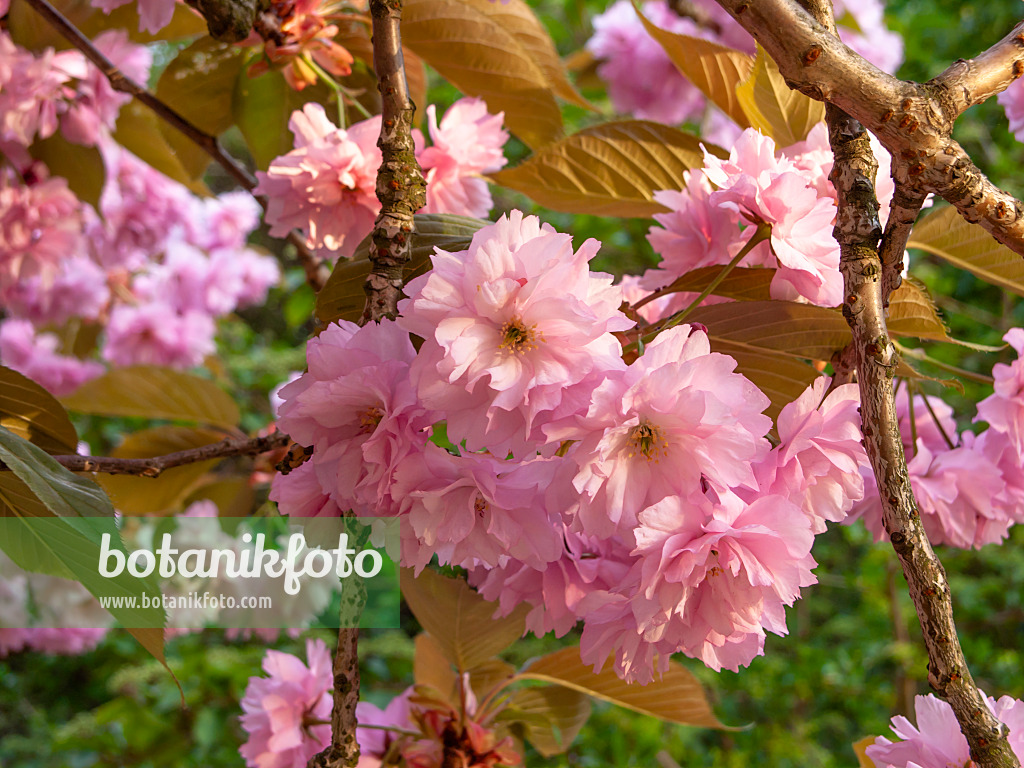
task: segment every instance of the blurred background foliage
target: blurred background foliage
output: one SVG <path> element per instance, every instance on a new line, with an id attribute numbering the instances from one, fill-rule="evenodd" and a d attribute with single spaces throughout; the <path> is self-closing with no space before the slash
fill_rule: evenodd
<path id="1" fill-rule="evenodd" d="M 890 716 L 910 711 L 914 694 L 928 693 L 925 655 L 904 581 L 888 545 L 874 543 L 860 524 L 833 528 L 815 542 L 818 582 L 788 613 L 789 637 L 769 636 L 765 654 L 739 673 L 713 673 L 694 661 L 686 664 L 706 685 L 720 719 L 744 730 L 720 732 L 670 725 L 598 702 L 592 717 L 566 756 L 546 760 L 529 751 L 525 762 L 531 766 L 749 766 L 855 766 L 852 743 L 867 735 L 886 733 Z M 257 674 L 266 643 L 225 639 L 222 633 L 209 631 L 169 640 L 168 659 L 183 687 L 186 709 L 172 679 L 125 632 L 112 632 L 96 651 L 72 658 L 23 653 L 0 661 L 0 764 L 17 768 L 241 766 L 239 703 L 250 675 Z M 939 551 L 950 577 L 963 646 L 977 683 L 990 694 L 1024 697 L 1024 531 L 1018 526 L 1004 545 L 971 552 L 943 549 Z M 303 364 L 303 344 L 312 331 L 313 295 L 294 268 L 265 305 L 221 326 L 217 378 L 234 392 L 244 412 L 243 428 L 254 431 L 270 422 L 269 392 Z M 925 81 L 956 59 L 970 57 L 1005 34 L 1020 17 L 1019 1 L 889 0 L 888 23 L 905 37 L 906 57 L 900 76 Z M 917 252 L 911 256 L 912 273 L 929 286 L 956 338 L 996 345 L 1007 328 L 1024 323 L 1020 301 Z M 644 237 L 650 222 L 567 215 L 536 210 L 523 196 L 498 191 L 495 212 L 515 207 L 531 211 L 581 240 L 594 236 L 605 244 L 594 267 L 619 274 L 640 271 L 655 260 Z M 1020 196 L 1024 191 L 1024 147 L 1008 134 L 1002 109 L 993 100 L 972 110 L 959 122 L 956 136 L 995 183 Z M 415 620 L 406 615 L 403 630 L 366 631 L 361 643 L 364 697 L 382 706 L 411 681 Z M 565 57 L 579 50 L 591 33 L 590 19 L 604 8 L 604 0 L 530 0 Z M 985 373 L 1010 354 L 985 354 L 961 347 L 935 345 L 928 353 L 948 363 Z M 110 449 L 128 422 L 86 420 L 78 425 L 96 453 Z M 505 654 L 515 665 L 572 642 L 572 638 L 525 638 Z M 951 401 L 965 429 L 986 386 L 968 383 L 966 394 L 928 387 Z M 585 95 L 602 109 L 601 115 L 566 107 L 568 132 L 611 116 L 601 91 L 582 84 Z M 445 106 L 459 97 L 453 88 L 432 77 L 431 101 Z M 302 639 L 281 637 L 271 646 L 302 655 Z M 526 147 L 513 141 L 509 154 L 512 164 L 527 154 Z M 211 170 L 210 188 L 225 189 L 229 184 Z M 241 155 L 242 143 L 227 136 L 228 147 Z"/>

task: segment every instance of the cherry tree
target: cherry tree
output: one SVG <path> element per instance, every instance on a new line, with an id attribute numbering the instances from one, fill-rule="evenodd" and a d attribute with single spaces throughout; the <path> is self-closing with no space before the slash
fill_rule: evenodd
<path id="1" fill-rule="evenodd" d="M 69 567 L 69 552 L 94 553 L 101 528 L 119 538 L 115 512 L 215 515 L 252 497 L 214 495 L 210 461 L 257 456 L 242 484 L 269 483 L 269 497 L 286 517 L 398 518 L 403 596 L 419 622 L 416 683 L 382 710 L 359 700 L 358 629 L 341 628 L 336 649 L 308 639 L 305 659 L 270 650 L 240 703 L 249 766 L 504 765 L 521 761 L 523 738 L 546 756 L 565 750 L 589 714 L 588 693 L 676 722 L 719 727 L 700 687 L 672 655 L 735 672 L 763 653 L 767 634 L 787 634 L 786 611 L 816 580 L 812 544 L 830 525 L 858 522 L 893 545 L 918 614 L 934 696 L 917 698 L 917 727 L 901 716 L 865 750 L 872 764 L 1016 766 L 1024 752 L 1024 708 L 1013 697 L 992 698 L 975 686 L 958 640 L 947 578 L 931 544 L 969 549 L 1000 543 L 1024 516 L 1022 362 L 994 366 L 994 393 L 977 404 L 976 429 L 960 431 L 950 406 L 920 391 L 919 353 L 905 340 L 954 343 L 926 289 L 906 275 L 906 248 L 921 248 L 1012 292 L 1024 293 L 1022 204 L 990 182 L 951 135 L 956 119 L 970 107 L 997 95 L 1016 133 L 1023 129 L 1024 25 L 924 84 L 896 79 L 903 41 L 885 27 L 879 4 L 785 0 L 617 1 L 598 17 L 581 66 L 603 80 L 618 119 L 596 119 L 568 136 L 560 102 L 594 111 L 569 78 L 547 31 L 523 0 L 375 0 L 359 3 L 131 0 L 0 1 L 0 375 L 3 379 L 0 492 L 5 518 L 55 517 L 63 542 L 31 562 L 12 539 L 4 547 L 0 651 L 81 652 L 106 632 L 29 627 L 28 611 L 72 569 L 81 611 L 91 610 L 96 575 Z M 261 222 L 316 295 L 317 333 L 306 344 L 306 368 L 277 392 L 275 429 L 246 434 L 238 406 L 213 382 L 189 370 L 215 364 L 217 324 L 241 308 L 260 305 L 282 277 L 278 259 L 250 244 Z M 581 242 L 517 208 L 492 217 L 494 185 L 556 212 L 652 219 L 647 239 L 661 261 L 641 275 L 615 276 L 590 268 L 601 242 Z M 81 449 L 68 413 L 183 421 L 130 433 L 111 457 Z M 579 642 L 516 670 L 496 656 L 524 632 L 562 637 L 579 627 Z M 464 94 L 446 110 L 426 102 L 426 65 Z M 95 623 L 121 621 L 162 662 L 164 634 L 115 611 Z M 214 195 L 203 179 L 211 165 L 237 188 Z M 505 154 L 513 135 L 530 154 L 511 167 Z M 173 56 L 151 86 L 154 51 Z M 1022 355 L 1024 332 L 1012 328 L 1004 340 Z M 232 128 L 241 161 L 220 140 Z M 88 532 L 65 518 L 101 518 Z"/>

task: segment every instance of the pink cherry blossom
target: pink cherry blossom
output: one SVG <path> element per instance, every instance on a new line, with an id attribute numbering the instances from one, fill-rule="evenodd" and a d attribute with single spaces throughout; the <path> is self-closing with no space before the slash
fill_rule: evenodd
<path id="1" fill-rule="evenodd" d="M 90 320 L 96 320 L 107 306 L 111 296 L 105 272 L 92 260 L 80 255 L 70 255 L 60 262 L 56 275 L 48 279 L 39 275 L 21 280 L 13 284 L 5 291 L 0 291 L 0 300 L 11 315 L 27 319 L 38 326 L 50 324 L 59 325 L 74 317 Z"/>
<path id="2" fill-rule="evenodd" d="M 66 108 L 65 98 L 74 92 L 67 84 L 70 78 L 56 63 L 85 60 L 76 52 L 54 53 L 53 49 L 47 49 L 37 57 L 14 43 L 5 29 L 0 31 L 0 139 L 28 146 L 36 137 L 47 138 L 56 132 L 60 113 Z"/>
<path id="3" fill-rule="evenodd" d="M 651 227 L 647 238 L 655 252 L 663 257 L 657 269 L 646 271 L 642 281 L 643 286 L 652 290 L 667 285 L 686 272 L 701 267 L 729 263 L 751 235 L 741 229 L 739 214 L 733 207 L 725 207 L 711 203 L 712 186 L 707 177 L 700 171 L 689 171 L 684 173 L 686 184 L 682 191 L 657 191 L 654 195 L 655 201 L 670 209 L 670 213 L 653 215 L 660 227 Z"/>
<path id="4" fill-rule="evenodd" d="M 947 768 L 951 766 L 965 766 L 973 764 L 969 746 L 949 703 L 930 694 L 915 697 L 916 728 L 903 715 L 892 717 L 892 730 L 901 741 L 894 742 L 883 736 L 876 737 L 874 744 L 867 746 L 866 753 L 878 768 Z M 1024 759 L 1024 702 L 1003 695 L 998 701 L 979 691 L 993 714 L 1009 728 L 1009 746 L 1018 759 Z"/>
<path id="5" fill-rule="evenodd" d="M 1024 81 L 1016 80 L 1006 90 L 997 95 L 997 101 L 1004 108 L 1009 124 L 1009 131 L 1020 141 L 1024 141 Z"/>
<path id="6" fill-rule="evenodd" d="M 669 637 L 678 632 L 680 649 L 716 670 L 725 667 L 735 670 L 752 659 L 751 649 L 760 652 L 764 630 L 786 634 L 783 606 L 792 604 L 800 596 L 800 588 L 817 582 L 811 571 L 816 565 L 810 554 L 813 537 L 808 519 L 796 505 L 781 496 L 764 495 L 748 505 L 734 494 L 696 493 L 686 499 L 672 495 L 643 511 L 635 534 L 640 561 L 642 594 L 653 603 L 643 614 L 634 608 L 641 629 L 664 622 Z M 671 626 L 676 615 L 681 620 L 680 627 Z"/>
<path id="7" fill-rule="evenodd" d="M 170 179 L 116 144 L 106 142 L 102 147 L 107 176 L 99 207 L 103 218 L 88 226 L 96 261 L 107 268 L 138 269 L 148 263 L 154 255 L 162 251 L 169 239 L 184 228 L 191 206 L 192 196 L 184 186 Z"/>
<path id="8" fill-rule="evenodd" d="M 360 327 L 346 321 L 331 325 L 306 345 L 309 371 L 280 390 L 281 404 L 278 426 L 300 444 L 315 447 L 310 464 L 323 493 L 330 497 L 332 508 L 353 509 L 360 515 L 391 516 L 397 514 L 399 501 L 394 492 L 394 474 L 400 464 L 424 448 L 427 438 L 425 430 L 441 417 L 423 408 L 409 380 L 409 366 L 416 355 L 408 336 L 391 321 Z M 274 482 L 275 496 L 285 514 L 324 514 L 325 501 L 314 492 L 306 469 L 298 480 L 279 475 Z"/>
<path id="9" fill-rule="evenodd" d="M 770 242 L 756 246 L 748 258 L 749 262 L 778 267 L 770 287 L 772 298 L 804 301 L 825 306 L 837 306 L 842 300 L 842 278 L 839 272 L 839 246 L 832 237 L 832 226 L 835 216 L 835 205 L 830 197 L 821 197 L 795 165 L 786 156 L 776 157 L 774 141 L 748 128 L 733 147 L 728 160 L 722 160 L 705 150 L 705 175 L 719 189 L 709 197 L 712 204 L 734 206 L 738 213 L 752 223 L 763 222 L 771 225 Z"/>
<path id="10" fill-rule="evenodd" d="M 748 379 L 734 372 L 736 361 L 727 355 L 712 353 L 706 333 L 686 324 L 662 332 L 625 371 L 611 374 L 597 387 L 585 414 L 549 427 L 549 438 L 579 440 L 568 455 L 580 467 L 573 482 L 580 495 L 578 526 L 587 534 L 605 536 L 616 533 L 628 541 L 640 511 L 670 495 L 689 496 L 707 482 L 720 489 L 742 486 L 757 488 L 750 462 L 760 461 L 771 447 L 764 437 L 772 423 L 762 412 L 770 402 Z"/>
<path id="11" fill-rule="evenodd" d="M 214 322 L 210 315 L 202 311 L 192 309 L 179 312 L 170 304 L 156 300 L 136 305 L 119 304 L 112 309 L 106 329 L 106 339 L 102 351 L 103 358 L 115 365 L 124 366 L 141 364 L 187 368 L 201 364 L 205 357 L 215 352 L 214 336 L 216 330 Z"/>
<path id="12" fill-rule="evenodd" d="M 241 703 L 244 713 L 239 720 L 249 735 L 248 739 L 238 750 L 251 768 L 303 768 L 311 757 L 329 744 L 332 701 L 329 691 L 332 685 L 331 656 L 322 640 L 306 640 L 307 665 L 291 654 L 268 650 L 261 665 L 269 677 L 254 677 L 250 679 Z"/>
<path id="13" fill-rule="evenodd" d="M 621 366 L 619 342 L 611 333 L 634 325 L 619 309 L 622 291 L 611 285 L 611 276 L 590 272 L 587 263 L 600 245 L 591 239 L 574 253 L 570 236 L 558 233 L 535 218 L 515 211 L 476 233 L 467 252 L 454 254 L 436 250 L 432 271 L 409 282 L 405 289 L 410 298 L 400 303 L 399 326 L 426 339 L 411 371 L 418 393 L 428 407 L 446 412 L 449 435 L 456 440 L 465 439 L 470 450 L 489 449 L 496 455 L 525 455 L 546 442 L 539 428 L 556 410 L 593 389 L 595 374 Z"/>
<path id="14" fill-rule="evenodd" d="M 402 737 L 394 732 L 382 729 L 390 727 L 406 730 L 415 730 L 416 726 L 412 716 L 412 707 L 410 699 L 414 692 L 412 686 L 391 700 L 383 710 L 368 701 L 360 701 L 357 705 L 356 713 L 357 721 L 360 725 L 380 726 L 380 728 L 357 728 L 356 734 L 360 749 L 360 760 L 357 768 L 378 768 L 381 764 L 381 760 L 394 742 Z"/>
<path id="15" fill-rule="evenodd" d="M 307 245 L 328 258 L 351 257 L 360 241 L 369 234 L 380 206 L 375 194 L 376 173 L 382 159 L 376 143 L 380 130 L 380 116 L 356 124 L 347 130 L 339 129 L 328 119 L 322 105 L 311 103 L 292 115 L 289 126 L 295 136 L 295 149 L 273 161 L 267 172 L 258 172 L 259 184 L 255 192 L 268 196 L 268 206 L 265 219 L 271 226 L 271 235 L 285 236 L 294 228 L 305 232 Z"/>
<path id="16" fill-rule="evenodd" d="M 431 443 L 423 452 L 411 455 L 395 472 L 395 496 L 402 499 L 400 506 L 416 539 L 403 542 L 402 564 L 422 569 L 436 553 L 441 563 L 467 567 L 504 565 L 511 557 L 528 564 L 540 565 L 559 559 L 564 551 L 564 541 L 560 533 L 561 513 L 559 506 L 546 503 L 545 491 L 551 488 L 563 463 L 561 458 L 539 458 L 524 463 L 506 462 L 487 455 L 467 453 L 457 457 Z M 569 494 L 568 479 L 564 477 L 565 497 Z"/>
<path id="17" fill-rule="evenodd" d="M 8 167 L 0 171 L 0 291 L 8 291 L 19 281 L 38 276 L 44 286 L 50 284 L 57 274 L 61 260 L 79 251 L 82 246 L 81 229 L 81 204 L 62 178 L 46 178 L 45 169 L 38 165 L 41 175 L 28 184 L 21 183 Z"/>
<path id="18" fill-rule="evenodd" d="M 497 171 L 507 163 L 502 150 L 510 135 L 502 127 L 503 113 L 492 115 L 488 113 L 486 103 L 480 99 L 464 98 L 452 104 L 438 125 L 435 105 L 427 106 L 430 136 L 434 145 L 423 150 L 418 157 L 427 181 L 427 201 L 422 213 L 446 213 L 479 217 L 485 217 L 493 205 L 487 182 L 478 175 Z"/>
<path id="19" fill-rule="evenodd" d="M 250 233 L 259 226 L 261 215 L 261 209 L 259 204 L 248 191 L 236 190 L 222 194 L 217 197 L 193 198 L 190 213 L 185 223 L 188 242 L 205 251 L 214 251 L 223 249 L 234 250 L 243 248 Z"/>
<path id="20" fill-rule="evenodd" d="M 37 333 L 29 321 L 18 319 L 7 319 L 0 322 L 0 364 L 13 369 L 32 379 L 57 396 L 69 394 L 85 382 L 100 375 L 104 370 L 101 364 L 58 353 L 60 342 L 57 336 L 51 333 Z"/>
<path id="21" fill-rule="evenodd" d="M 756 469 L 760 486 L 759 494 L 775 494 L 783 496 L 800 505 L 810 521 L 813 534 L 822 533 L 826 528 L 826 521 L 840 522 L 855 503 L 864 497 L 864 483 L 860 470 L 867 467 L 867 457 L 861 442 L 858 389 L 855 384 L 841 385 L 824 397 L 830 380 L 820 376 L 797 399 L 784 407 L 777 420 L 779 443 Z"/>
<path id="22" fill-rule="evenodd" d="M 976 420 L 986 421 L 992 429 L 1006 434 L 1018 452 L 1024 454 L 1024 361 L 1020 357 L 1024 350 L 1024 330 L 1014 327 L 1002 338 L 1017 352 L 1018 358 L 1008 365 L 999 363 L 993 367 L 993 373 L 995 393 L 978 403 Z"/>
<path id="23" fill-rule="evenodd" d="M 680 73 L 663 49 L 648 33 L 628 0 L 618 0 L 603 13 L 593 18 L 595 33 L 585 47 L 601 62 L 597 70 L 600 77 L 607 83 L 608 93 L 616 110 L 636 117 L 675 125 L 698 116 L 704 107 L 704 99 L 699 90 Z M 645 16 L 656 26 L 676 33 L 699 37 L 712 37 L 692 20 L 675 14 L 664 0 L 650 0 L 641 6 Z"/>

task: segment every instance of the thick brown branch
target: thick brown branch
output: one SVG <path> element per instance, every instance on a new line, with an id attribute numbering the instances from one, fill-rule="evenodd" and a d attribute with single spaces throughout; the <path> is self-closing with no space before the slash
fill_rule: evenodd
<path id="1" fill-rule="evenodd" d="M 238 456 L 249 456 L 265 453 L 285 447 L 290 443 L 290 438 L 285 434 L 279 432 L 265 437 L 234 439 L 228 438 L 216 443 L 150 458 L 123 458 L 74 455 L 54 455 L 54 459 L 67 469 L 78 472 L 97 472 L 107 474 L 123 474 L 154 478 L 159 476 L 168 469 L 209 460 Z M 0 471 L 9 471 L 8 467 L 0 461 Z"/>
<path id="2" fill-rule="evenodd" d="M 382 162 L 377 177 L 376 192 L 382 207 L 373 229 L 369 254 L 374 267 L 365 284 L 367 298 L 362 319 L 364 323 L 395 316 L 402 289 L 404 266 L 410 258 L 414 225 L 413 213 L 425 204 L 425 183 L 415 155 L 412 128 L 415 107 L 410 98 L 405 73 L 400 34 L 401 0 L 371 0 L 370 8 L 373 25 L 374 68 L 378 75 L 378 85 L 382 100 L 382 125 L 378 144 L 382 152 Z"/>
<path id="3" fill-rule="evenodd" d="M 830 178 L 836 190 L 838 210 L 834 234 L 840 245 L 845 301 L 842 309 L 853 334 L 852 350 L 860 393 L 864 445 L 872 466 L 883 507 L 883 523 L 900 562 L 917 612 L 929 657 L 929 682 L 951 705 L 970 747 L 972 759 L 982 768 L 1019 766 L 1008 742 L 1007 731 L 990 712 L 973 682 L 962 652 L 954 624 L 950 591 L 943 568 L 926 537 L 910 483 L 893 395 L 892 380 L 899 359 L 896 350 L 889 338 L 884 316 L 886 274 L 878 248 L 881 235 L 874 185 L 877 166 L 865 127 L 834 104 L 826 104 L 826 120 L 835 161 Z M 901 253 L 921 199 L 903 196 L 895 203 L 888 230 L 891 275 L 895 266 L 893 252 Z M 831 9 L 820 5 L 814 9 L 826 26 L 832 26 Z"/>
<path id="4" fill-rule="evenodd" d="M 46 0 L 26 0 L 36 11 L 105 75 L 115 90 L 130 95 L 148 107 L 157 115 L 182 133 L 211 156 L 238 184 L 251 193 L 257 185 L 257 180 L 240 164 L 222 148 L 218 139 L 200 129 L 141 86 L 126 76 L 95 47 L 86 37 Z M 306 273 L 307 280 L 314 290 L 320 291 L 330 271 L 307 247 L 301 236 L 292 231 L 286 239 L 296 247 L 298 258 Z M 267 200 L 259 196 L 254 196 L 265 209 Z"/>
<path id="5" fill-rule="evenodd" d="M 1024 73 L 1024 21 L 1022 21 L 1002 40 L 975 58 L 956 62 L 930 82 L 945 89 L 957 116 L 972 106 L 978 104 L 1003 91 Z"/>
<path id="6" fill-rule="evenodd" d="M 833 103 L 873 132 L 893 156 L 893 177 L 909 191 L 938 194 L 953 204 L 968 221 L 979 223 L 1000 242 L 1024 256 L 1024 205 L 986 179 L 951 136 L 953 123 L 968 100 L 975 103 L 1018 72 L 1020 57 L 1008 55 L 1009 48 L 1018 44 L 1018 39 L 1012 35 L 975 59 L 976 65 L 925 84 L 902 81 L 879 70 L 834 37 L 794 0 L 717 0 L 773 57 L 790 86 L 818 100 Z M 1001 79 L 995 71 L 1001 61 L 1006 71 Z M 971 89 L 969 97 L 963 95 L 964 86 Z"/>

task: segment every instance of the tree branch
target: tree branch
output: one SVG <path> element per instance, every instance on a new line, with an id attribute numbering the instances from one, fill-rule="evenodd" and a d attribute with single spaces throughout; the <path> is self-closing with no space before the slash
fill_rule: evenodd
<path id="1" fill-rule="evenodd" d="M 934 85 L 943 88 L 949 95 L 951 105 L 955 110 L 954 118 L 973 106 L 1003 91 L 1024 73 L 1024 20 L 1015 26 L 1013 30 L 995 45 L 973 59 L 959 60 L 930 82 Z"/>
<path id="2" fill-rule="evenodd" d="M 899 359 L 884 320 L 885 274 L 877 246 L 882 236 L 874 185 L 878 164 L 872 153 L 869 136 L 860 123 L 833 103 L 826 103 L 826 120 L 835 160 L 830 178 L 836 190 L 838 207 L 834 236 L 840 245 L 845 301 L 842 309 L 854 335 L 852 347 L 860 393 L 863 440 L 874 473 L 883 508 L 883 523 L 903 570 L 917 612 L 929 657 L 929 681 L 935 690 L 950 703 L 970 747 L 971 758 L 982 768 L 1020 766 L 1009 745 L 1007 729 L 994 717 L 978 691 L 963 656 L 953 618 L 950 590 L 943 568 L 926 537 L 909 479 L 891 383 Z M 902 258 L 901 236 L 910 231 L 918 199 L 901 199 L 890 216 L 889 251 L 898 248 Z M 823 37 L 833 37 L 827 28 L 835 29 L 830 3 L 814 0 Z"/>
<path id="3" fill-rule="evenodd" d="M 881 287 L 884 308 L 888 308 L 890 295 L 902 284 L 902 272 L 904 268 L 903 258 L 908 240 L 913 226 L 925 200 L 925 196 L 906 189 L 903 185 L 897 183 L 895 188 L 885 229 L 879 249 L 883 272 Z"/>
<path id="4" fill-rule="evenodd" d="M 277 432 L 268 436 L 252 438 L 226 438 L 220 442 L 150 458 L 123 458 L 74 455 L 56 455 L 51 458 L 69 470 L 79 472 L 97 472 L 107 474 L 123 474 L 154 478 L 159 477 L 164 471 L 172 468 L 214 459 L 262 454 L 285 447 L 291 442 L 286 434 Z M 0 462 L 0 471 L 10 471 L 6 465 Z"/>
<path id="5" fill-rule="evenodd" d="M 378 75 L 378 86 L 382 99 L 382 125 L 378 144 L 382 152 L 382 163 L 377 175 L 376 192 L 382 206 L 373 229 L 369 254 L 373 266 L 365 285 L 367 297 L 362 318 L 363 323 L 397 315 L 397 303 L 402 293 L 404 267 L 411 257 L 412 237 L 414 230 L 414 212 L 425 205 L 425 182 L 415 154 L 412 131 L 415 107 L 410 98 L 405 74 L 400 32 L 401 0 L 371 0 L 370 8 L 373 25 L 374 68 Z"/>
<path id="6" fill-rule="evenodd" d="M 968 104 L 978 103 L 1009 83 L 1022 68 L 1020 52 L 1010 56 L 1013 46 L 1024 46 L 1022 37 L 1011 35 L 960 69 L 952 68 L 931 83 L 921 84 L 900 80 L 877 69 L 833 36 L 794 0 L 717 0 L 771 55 L 789 85 L 815 99 L 834 104 L 874 133 L 893 157 L 893 178 L 908 190 L 919 194 L 936 193 L 954 205 L 965 219 L 981 225 L 1003 244 L 1024 256 L 1024 205 L 990 182 L 951 136 L 954 120 Z M 997 74 L 1001 62 L 1005 74 Z"/>
<path id="7" fill-rule="evenodd" d="M 148 107 L 157 115 L 182 133 L 211 156 L 240 186 L 252 193 L 258 181 L 239 163 L 224 150 L 217 138 L 200 129 L 123 73 L 111 62 L 72 24 L 46 0 L 26 0 L 39 14 L 103 73 L 116 91 L 129 94 Z M 305 271 L 307 280 L 315 291 L 320 291 L 327 278 L 330 269 L 308 249 L 301 235 L 292 231 L 286 239 L 297 249 L 297 256 Z M 253 195 L 262 207 L 266 209 L 266 200 L 261 196 Z"/>

